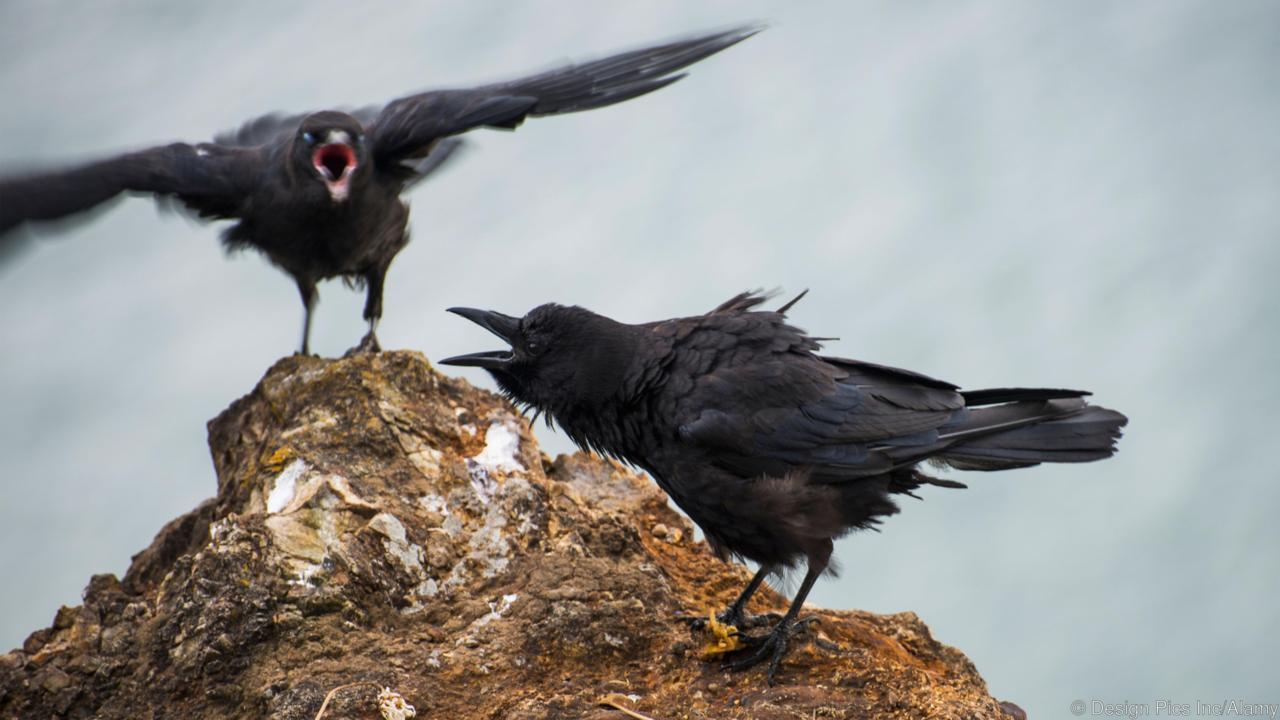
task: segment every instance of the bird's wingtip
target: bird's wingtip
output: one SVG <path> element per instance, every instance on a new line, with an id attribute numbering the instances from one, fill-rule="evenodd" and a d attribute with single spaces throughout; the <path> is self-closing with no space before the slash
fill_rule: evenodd
<path id="1" fill-rule="evenodd" d="M 707 32 L 696 35 L 686 41 L 704 47 L 714 47 L 716 52 L 728 48 L 764 31 L 770 27 L 770 23 L 766 21 L 752 21 L 729 27 L 725 29 Z"/>
<path id="2" fill-rule="evenodd" d="M 712 35 L 711 38 L 724 47 L 728 47 L 741 42 L 762 32 L 770 27 L 770 23 L 766 21 L 754 21 L 739 25 Z"/>
<path id="3" fill-rule="evenodd" d="M 730 34 L 742 37 L 743 39 L 750 37 L 770 28 L 773 24 L 772 21 L 761 19 L 755 19 L 743 22 L 726 31 L 725 34 Z"/>

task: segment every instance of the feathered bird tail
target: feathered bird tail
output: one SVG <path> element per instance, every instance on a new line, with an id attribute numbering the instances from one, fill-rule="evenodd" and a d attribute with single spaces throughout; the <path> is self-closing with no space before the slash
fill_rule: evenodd
<path id="1" fill-rule="evenodd" d="M 1127 420 L 1123 414 L 1103 407 L 1087 405 L 1082 391 L 1043 389 L 994 389 L 963 392 L 969 410 L 962 421 L 942 431 L 939 440 L 947 443 L 946 448 L 934 455 L 934 460 L 951 467 L 966 470 L 999 470 L 1030 466 L 1045 462 L 1061 463 L 1094 461 L 1109 457 L 1116 452 L 1116 443 Z"/>

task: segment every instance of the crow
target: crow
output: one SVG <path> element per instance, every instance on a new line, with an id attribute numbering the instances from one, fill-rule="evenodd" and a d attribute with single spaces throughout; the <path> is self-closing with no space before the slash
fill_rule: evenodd
<path id="1" fill-rule="evenodd" d="M 133 152 L 77 167 L 0 179 L 0 236 L 27 222 L 57 219 L 85 211 L 126 192 L 147 193 L 174 200 L 202 218 L 237 220 L 222 236 L 227 250 L 254 248 L 295 280 L 305 309 L 301 354 L 308 354 L 311 319 L 320 280 L 339 276 L 354 286 L 364 285 L 367 293 L 363 314 L 370 328 L 357 349 L 377 351 L 376 326 L 381 316 L 384 280 L 392 259 L 408 242 L 408 208 L 399 195 L 444 162 L 458 145 L 451 136 L 479 127 L 513 130 L 528 117 L 568 113 L 608 106 L 658 90 L 685 77 L 675 72 L 750 37 L 762 28 L 744 27 L 614 55 L 597 61 L 563 67 L 512 81 L 466 89 L 426 91 L 352 113 L 329 110 L 302 115 L 266 115 L 203 144 L 176 143 Z"/>
<path id="2" fill-rule="evenodd" d="M 919 469 L 924 460 L 955 469 L 990 471 L 1029 467 L 1044 462 L 1087 462 L 1111 456 L 1127 418 L 1118 412 L 1085 403 L 1083 390 L 1013 388 L 963 391 L 955 385 L 908 370 L 819 354 L 822 341 L 787 323 L 785 313 L 800 297 L 773 312 L 758 310 L 768 296 L 748 291 L 700 316 L 626 325 L 577 306 L 541 305 L 520 318 L 461 306 L 449 309 L 500 336 L 511 349 L 454 356 L 441 363 L 485 368 L 512 402 L 559 425 L 577 445 L 643 468 L 702 531 L 720 559 L 743 558 L 759 563 L 759 571 L 719 620 L 738 627 L 762 624 L 745 614 L 746 604 L 767 576 L 806 562 L 806 572 L 789 608 L 767 635 L 745 638 L 749 654 L 728 665 L 743 670 L 768 660 L 767 680 L 772 684 L 807 593 L 831 564 L 833 541 L 855 529 L 869 529 L 899 510 L 891 497 L 928 485 L 963 488 L 958 482 L 929 476 Z"/>

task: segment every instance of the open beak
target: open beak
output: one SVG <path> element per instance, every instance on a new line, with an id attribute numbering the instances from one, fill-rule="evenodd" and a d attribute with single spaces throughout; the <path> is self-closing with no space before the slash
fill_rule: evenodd
<path id="1" fill-rule="evenodd" d="M 333 201 L 342 202 L 348 198 L 350 190 L 350 180 L 358 165 L 355 152 L 350 144 L 343 142 L 332 142 L 321 145 L 314 150 L 312 157 L 313 165 L 324 181 Z"/>
<path id="2" fill-rule="evenodd" d="M 459 307 L 448 308 L 448 311 L 461 316 L 485 328 L 509 344 L 513 343 L 517 335 L 519 327 L 519 319 L 498 312 Z M 478 367 L 493 369 L 505 367 L 512 357 L 512 350 L 487 351 L 456 356 L 439 361 L 441 364 Z"/>

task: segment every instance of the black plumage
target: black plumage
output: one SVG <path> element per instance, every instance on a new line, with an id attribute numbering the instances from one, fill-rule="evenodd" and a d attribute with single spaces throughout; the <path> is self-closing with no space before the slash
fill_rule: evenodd
<path id="1" fill-rule="evenodd" d="M 307 353 L 310 321 L 320 279 L 339 277 L 367 289 L 364 317 L 371 327 L 360 347 L 376 350 L 375 326 L 382 314 L 383 283 L 391 261 L 408 242 L 408 209 L 399 195 L 444 162 L 458 145 L 451 137 L 477 127 L 514 129 L 528 117 L 576 112 L 615 104 L 656 90 L 685 77 L 675 72 L 758 33 L 758 28 L 741 28 L 628 52 L 507 82 L 466 89 L 429 91 L 404 97 L 381 107 L 348 112 L 328 111 L 293 116 L 267 115 L 203 144 L 176 143 L 134 152 L 74 168 L 0 179 L 0 249 L 13 242 L 10 231 L 27 222 L 52 220 L 83 212 L 128 191 L 172 198 L 203 218 L 237 220 L 223 235 L 228 249 L 254 248 L 295 279 L 306 309 L 301 352 Z"/>
<path id="2" fill-rule="evenodd" d="M 644 468 L 701 529 L 719 556 L 747 558 L 760 564 L 759 574 L 721 618 L 737 626 L 748 620 L 744 606 L 767 574 L 805 562 L 807 571 L 788 612 L 737 668 L 768 660 L 771 681 L 805 597 L 818 577 L 830 568 L 832 541 L 854 529 L 868 528 L 897 511 L 893 494 L 911 494 L 923 485 L 964 487 L 953 481 L 931 477 L 919 469 L 924 460 L 964 470 L 1003 470 L 1050 462 L 1086 462 L 1112 456 L 1126 418 L 1118 412 L 1087 404 L 1084 391 L 1016 388 L 969 391 L 917 373 L 856 360 L 819 355 L 820 341 L 786 322 L 783 311 L 761 311 L 762 295 L 745 292 L 704 315 L 635 325 L 623 324 L 578 307 L 544 304 L 520 318 L 469 308 L 452 309 L 505 339 L 512 349 L 452 357 L 443 363 L 486 368 L 512 400 L 549 416 L 579 445 Z"/>

